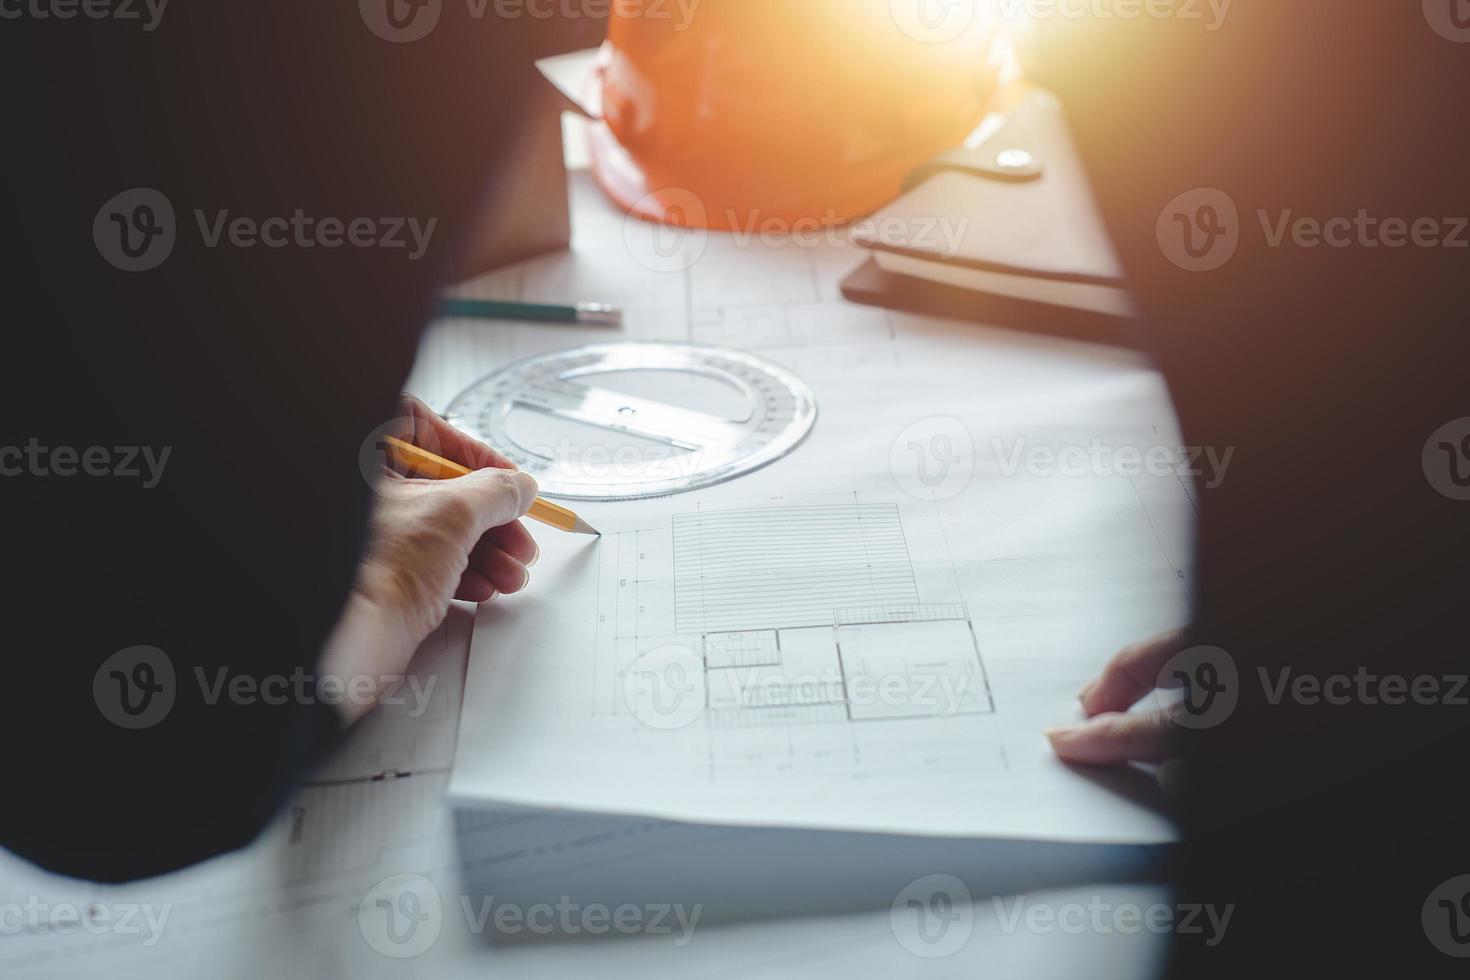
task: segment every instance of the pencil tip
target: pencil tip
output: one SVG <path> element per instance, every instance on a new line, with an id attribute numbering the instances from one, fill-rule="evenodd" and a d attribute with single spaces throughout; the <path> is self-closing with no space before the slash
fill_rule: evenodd
<path id="1" fill-rule="evenodd" d="M 572 529 L 573 533 L 577 533 L 601 537 L 601 532 L 597 530 L 583 520 L 579 519 Z"/>

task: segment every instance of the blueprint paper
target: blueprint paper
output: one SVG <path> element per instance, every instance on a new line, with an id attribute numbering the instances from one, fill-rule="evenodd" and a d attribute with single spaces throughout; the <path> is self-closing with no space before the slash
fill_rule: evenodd
<path id="1" fill-rule="evenodd" d="M 1079 718 L 1076 693 L 1121 646 L 1186 621 L 1192 488 L 1179 473 L 1117 465 L 1109 450 L 1180 448 L 1160 380 L 1139 362 L 979 347 L 957 330 L 873 341 L 866 361 L 806 364 L 822 413 L 812 437 L 787 458 L 735 483 L 656 500 L 579 508 L 605 535 L 593 542 L 541 535 L 543 555 L 528 593 L 482 606 L 478 614 L 450 796 L 459 801 L 642 815 L 706 823 L 1048 840 L 1147 843 L 1173 839 L 1173 827 L 1153 808 L 1055 760 L 1042 730 Z M 1039 446 L 1083 466 L 1048 470 L 1031 451 Z"/>

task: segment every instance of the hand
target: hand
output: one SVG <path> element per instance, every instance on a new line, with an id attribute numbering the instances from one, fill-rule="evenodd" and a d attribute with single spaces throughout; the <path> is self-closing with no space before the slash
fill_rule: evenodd
<path id="1" fill-rule="evenodd" d="M 535 541 L 519 521 L 537 497 L 537 482 L 495 451 L 456 430 L 416 398 L 404 396 L 402 430 L 393 434 L 476 471 L 468 476 L 446 481 L 413 480 L 385 470 L 380 482 L 366 551 L 346 609 L 322 657 L 321 672 L 344 679 L 402 676 L 419 645 L 447 615 L 452 598 L 479 603 L 524 589 L 529 580 L 529 568 L 540 555 Z M 342 703 L 344 719 L 349 725 L 370 708 L 371 703 Z M 389 691 L 378 691 L 374 701 Z"/>
<path id="2" fill-rule="evenodd" d="M 1081 691 L 1080 700 L 1089 720 L 1085 723 L 1049 729 L 1046 734 L 1058 756 L 1066 761 L 1086 765 L 1114 765 L 1129 762 L 1163 762 L 1169 756 L 1172 726 L 1167 713 L 1162 709 L 1141 713 L 1123 713 L 1156 688 L 1159 675 L 1168 660 L 1185 648 L 1186 642 L 1183 631 L 1172 631 L 1128 647 L 1112 658 L 1099 677 Z"/>

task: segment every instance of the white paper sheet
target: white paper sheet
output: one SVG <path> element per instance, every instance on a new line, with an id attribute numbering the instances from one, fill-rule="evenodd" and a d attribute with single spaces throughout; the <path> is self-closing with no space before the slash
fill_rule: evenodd
<path id="1" fill-rule="evenodd" d="M 647 815 L 705 823 L 1078 841 L 1151 842 L 1172 839 L 1169 821 L 1136 796 L 1054 759 L 1042 729 L 1078 718 L 1077 691 L 1120 646 L 1185 621 L 1191 508 L 1187 479 L 1134 460 L 1179 450 L 1161 381 L 1137 360 L 1042 345 L 976 345 L 969 330 L 918 328 L 879 342 L 872 357 L 840 365 L 808 359 L 802 373 L 818 394 L 821 416 L 812 437 L 783 461 L 734 483 L 659 500 L 579 508 L 606 535 L 597 541 L 542 534 L 543 557 L 527 593 L 480 608 L 450 795 L 461 801 Z M 814 323 L 853 330 L 841 304 L 819 304 Z"/>

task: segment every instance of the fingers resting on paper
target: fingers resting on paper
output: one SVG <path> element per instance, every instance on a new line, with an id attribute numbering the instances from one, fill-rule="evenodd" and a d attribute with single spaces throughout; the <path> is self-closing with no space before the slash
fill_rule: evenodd
<path id="1" fill-rule="evenodd" d="M 1155 690 L 1159 674 L 1171 657 L 1180 652 L 1186 642 L 1183 631 L 1171 631 L 1123 649 L 1108 662 L 1099 677 L 1086 686 L 1079 695 L 1087 720 L 1081 723 L 1053 728 L 1046 733 L 1055 753 L 1065 761 L 1086 765 L 1116 765 L 1131 761 L 1155 763 L 1164 761 L 1169 754 L 1172 726 L 1165 711 L 1127 713 L 1132 706 Z"/>

